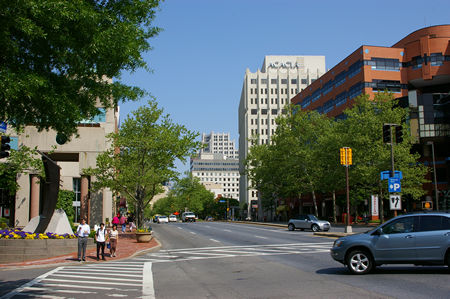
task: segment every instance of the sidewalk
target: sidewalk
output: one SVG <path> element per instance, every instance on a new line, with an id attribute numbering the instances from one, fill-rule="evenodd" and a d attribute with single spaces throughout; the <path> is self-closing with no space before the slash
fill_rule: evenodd
<path id="1" fill-rule="evenodd" d="M 160 248 L 161 244 L 154 238 L 148 243 L 137 243 L 134 233 L 126 232 L 128 233 L 120 233 L 117 246 L 116 257 L 111 257 L 108 249 L 105 247 L 105 257 L 107 261 L 115 261 L 131 257 L 148 252 L 155 251 Z M 74 252 L 68 255 L 58 256 L 46 259 L 22 262 L 18 263 L 12 263 L 0 264 L 0 270 L 28 267 L 38 267 L 54 265 L 60 265 L 64 266 L 68 265 L 92 263 L 101 263 L 106 261 L 97 261 L 96 248 L 88 249 L 86 253 L 86 262 L 79 262 L 77 256 L 77 248 L 74 248 Z"/>

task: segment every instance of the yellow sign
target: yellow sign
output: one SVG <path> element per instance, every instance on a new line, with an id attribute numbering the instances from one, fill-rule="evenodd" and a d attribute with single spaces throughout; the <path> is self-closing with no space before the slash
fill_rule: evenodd
<path id="1" fill-rule="evenodd" d="M 422 202 L 422 209 L 427 210 L 431 210 L 433 206 L 433 202 L 431 201 L 426 201 Z"/>
<path id="2" fill-rule="evenodd" d="M 345 148 L 340 148 L 340 164 L 348 166 L 348 165 L 352 165 L 352 149 L 347 147 L 343 147 Z"/>

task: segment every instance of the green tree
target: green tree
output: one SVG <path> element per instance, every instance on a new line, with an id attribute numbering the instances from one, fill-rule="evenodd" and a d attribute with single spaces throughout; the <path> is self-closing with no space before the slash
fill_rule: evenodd
<path id="1" fill-rule="evenodd" d="M 75 210 L 74 212 L 73 202 L 75 199 L 75 194 L 73 191 L 65 190 L 59 190 L 57 203 L 56 205 L 56 209 L 63 209 L 65 212 L 72 226 Z"/>
<path id="2" fill-rule="evenodd" d="M 33 124 L 40 130 L 52 128 L 68 137 L 77 132 L 77 123 L 100 113 L 96 105 L 98 101 L 105 107 L 115 106 L 118 101 L 134 100 L 145 94 L 141 89 L 121 83 L 120 76 L 123 71 L 134 71 L 139 68 L 148 68 L 141 54 L 150 49 L 149 38 L 154 37 L 161 30 L 151 25 L 160 1 L 155 0 L 27 0 L 25 1 L 0 1 L 0 41 L 2 45 L 0 60 L 0 119 L 19 129 L 26 125 Z M 113 77 L 115 82 L 110 82 Z"/>
<path id="3" fill-rule="evenodd" d="M 163 110 L 158 108 L 156 102 L 150 100 L 147 106 L 140 107 L 124 120 L 118 133 L 113 133 L 109 137 L 112 142 L 111 148 L 97 157 L 97 168 L 84 169 L 85 173 L 96 177 L 93 183 L 94 190 L 105 186 L 115 192 L 126 196 L 128 201 L 137 208 L 136 212 L 138 225 L 142 224 L 144 210 L 149 204 L 153 197 L 163 191 L 162 184 L 178 177 L 174 164 L 177 159 L 184 161 L 200 147 L 200 142 L 195 141 L 198 134 L 188 130 L 183 126 L 172 122 L 167 115 L 163 115 Z"/>

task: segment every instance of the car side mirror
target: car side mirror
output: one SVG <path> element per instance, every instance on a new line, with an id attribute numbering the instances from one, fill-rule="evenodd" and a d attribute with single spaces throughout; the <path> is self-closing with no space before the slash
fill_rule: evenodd
<path id="1" fill-rule="evenodd" d="M 382 229 L 380 228 L 376 230 L 371 234 L 374 235 L 378 235 L 378 236 L 382 234 Z"/>

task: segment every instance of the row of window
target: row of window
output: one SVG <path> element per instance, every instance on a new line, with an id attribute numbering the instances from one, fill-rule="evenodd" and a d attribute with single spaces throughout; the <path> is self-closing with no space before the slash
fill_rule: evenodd
<path id="1" fill-rule="evenodd" d="M 261 114 L 263 115 L 267 115 L 269 111 L 269 109 L 261 109 Z M 251 109 L 251 114 L 253 115 L 257 115 L 258 113 L 258 109 Z M 272 114 L 272 115 L 277 115 L 278 113 L 278 111 L 277 109 L 272 109 Z M 281 113 L 284 114 L 288 113 L 287 112 L 286 109 L 281 109 Z M 273 113 L 273 112 L 277 112 L 276 114 Z"/>
<path id="2" fill-rule="evenodd" d="M 359 82 L 354 85 L 347 91 L 341 93 L 334 98 L 328 101 L 322 106 L 317 108 L 316 110 L 321 113 L 328 113 L 336 107 L 340 106 L 346 103 L 348 99 L 352 99 L 356 97 L 362 93 L 364 88 L 371 88 L 375 92 L 383 91 L 387 90 L 391 92 L 401 92 L 401 89 L 407 89 L 406 84 L 400 84 L 400 81 L 386 80 L 374 80 L 371 82 Z M 302 105 L 302 109 L 303 108 L 307 107 Z"/>
<path id="3" fill-rule="evenodd" d="M 288 104 L 288 99 L 286 98 L 281 98 L 280 100 L 280 104 L 283 105 Z M 258 104 L 258 99 L 256 98 L 250 98 L 250 104 Z M 271 104 L 279 105 L 278 104 L 278 98 L 271 98 Z M 261 104 L 268 104 L 268 100 L 266 97 L 265 99 L 261 98 L 259 102 Z"/>
<path id="4" fill-rule="evenodd" d="M 268 79 L 264 79 L 266 78 L 262 79 L 261 79 L 260 83 L 263 84 L 268 84 Z M 270 82 L 270 84 L 277 84 L 278 82 L 278 80 L 276 79 L 271 79 Z M 281 79 L 281 84 L 288 84 L 288 79 Z M 297 84 L 298 80 L 296 79 L 292 79 L 290 80 L 291 84 Z M 306 79 L 301 79 L 301 84 L 308 84 L 308 80 Z M 251 79 L 251 84 L 257 84 L 257 79 Z"/>
<path id="5" fill-rule="evenodd" d="M 250 124 L 253 125 L 257 125 L 258 123 L 257 119 L 250 119 Z M 265 125 L 264 124 L 268 125 L 268 119 L 261 119 L 261 125 Z M 275 120 L 273 119 L 271 119 L 271 124 L 273 125 L 275 124 Z"/>
<path id="6" fill-rule="evenodd" d="M 220 172 L 229 171 L 239 171 L 239 168 L 201 168 L 193 166 L 192 171 L 216 171 Z"/>
<path id="7" fill-rule="evenodd" d="M 261 135 L 268 135 L 269 130 L 267 129 L 261 129 Z M 257 135 L 258 133 L 258 129 L 251 129 L 251 135 Z M 274 135 L 274 129 L 271 129 L 271 134 Z"/>
<path id="8" fill-rule="evenodd" d="M 270 90 L 270 94 L 278 94 L 278 88 L 271 88 Z M 258 93 L 258 89 L 256 88 L 250 88 L 250 94 L 256 94 Z M 260 94 L 268 94 L 268 89 L 266 88 L 261 88 L 260 90 Z M 283 88 L 281 89 L 280 90 L 280 94 L 288 94 L 288 88 Z M 298 89 L 291 88 L 290 91 L 291 94 L 298 93 Z"/>

